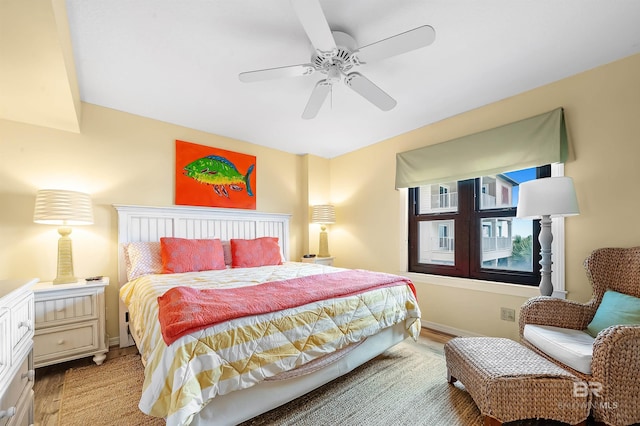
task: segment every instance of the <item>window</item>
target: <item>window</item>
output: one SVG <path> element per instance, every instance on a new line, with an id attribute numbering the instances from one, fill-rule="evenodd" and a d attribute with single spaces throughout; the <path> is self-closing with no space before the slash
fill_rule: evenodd
<path id="1" fill-rule="evenodd" d="M 409 271 L 529 285 L 538 285 L 540 281 L 539 248 L 538 235 L 540 229 L 539 221 L 516 219 L 516 212 L 519 184 L 528 180 L 551 176 L 551 167 L 547 166 L 453 182 L 446 182 L 411 188 L 409 194 Z"/>
<path id="2" fill-rule="evenodd" d="M 446 208 L 450 207 L 449 188 L 449 186 L 445 185 L 439 185 L 440 201 L 439 199 L 440 205 L 441 207 Z"/>

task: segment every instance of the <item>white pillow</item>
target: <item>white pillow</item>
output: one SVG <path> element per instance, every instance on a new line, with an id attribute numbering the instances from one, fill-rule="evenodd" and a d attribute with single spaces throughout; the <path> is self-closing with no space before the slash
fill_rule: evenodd
<path id="1" fill-rule="evenodd" d="M 134 242 L 125 244 L 124 249 L 127 274 L 127 279 L 130 281 L 141 276 L 151 274 L 158 274 L 162 273 L 161 247 L 160 242 Z"/>

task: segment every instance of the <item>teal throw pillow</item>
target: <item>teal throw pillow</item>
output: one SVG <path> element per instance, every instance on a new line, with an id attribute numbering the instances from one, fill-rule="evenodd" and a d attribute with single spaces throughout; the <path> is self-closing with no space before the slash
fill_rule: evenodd
<path id="1" fill-rule="evenodd" d="M 627 325 L 636 324 L 640 325 L 640 298 L 638 298 L 611 290 L 607 290 L 591 322 L 587 328 L 587 333 L 594 337 L 601 331 L 606 328 L 613 325 Z"/>

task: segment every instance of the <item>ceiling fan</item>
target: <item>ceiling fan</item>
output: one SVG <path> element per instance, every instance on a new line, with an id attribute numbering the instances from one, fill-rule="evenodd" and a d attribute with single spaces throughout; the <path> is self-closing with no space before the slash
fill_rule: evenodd
<path id="1" fill-rule="evenodd" d="M 277 78 L 310 75 L 318 72 L 327 76 L 316 83 L 302 115 L 303 119 L 310 119 L 316 116 L 335 83 L 343 80 L 346 85 L 383 111 L 388 111 L 394 108 L 398 102 L 360 73 L 352 70 L 360 65 L 401 54 L 430 45 L 435 39 L 435 31 L 431 26 L 425 25 L 359 48 L 352 36 L 343 32 L 331 31 L 320 4 L 319 0 L 291 0 L 294 10 L 315 50 L 309 63 L 239 73 L 239 79 L 243 82 L 254 82 Z"/>

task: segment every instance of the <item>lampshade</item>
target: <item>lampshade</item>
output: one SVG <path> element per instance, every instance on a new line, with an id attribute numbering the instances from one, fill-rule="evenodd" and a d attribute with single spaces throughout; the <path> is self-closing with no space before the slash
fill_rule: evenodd
<path id="1" fill-rule="evenodd" d="M 37 192 L 33 219 L 35 223 L 55 225 L 88 225 L 93 223 L 93 214 L 91 200 L 89 194 L 74 191 L 45 189 Z"/>
<path id="2" fill-rule="evenodd" d="M 329 224 L 335 223 L 335 209 L 333 205 L 316 205 L 312 207 L 312 223 Z"/>
<path id="3" fill-rule="evenodd" d="M 522 183 L 519 187 L 519 197 L 516 217 L 533 219 L 547 215 L 551 217 L 569 216 L 579 214 L 579 208 L 572 178 L 571 177 L 552 177 L 533 180 Z"/>

